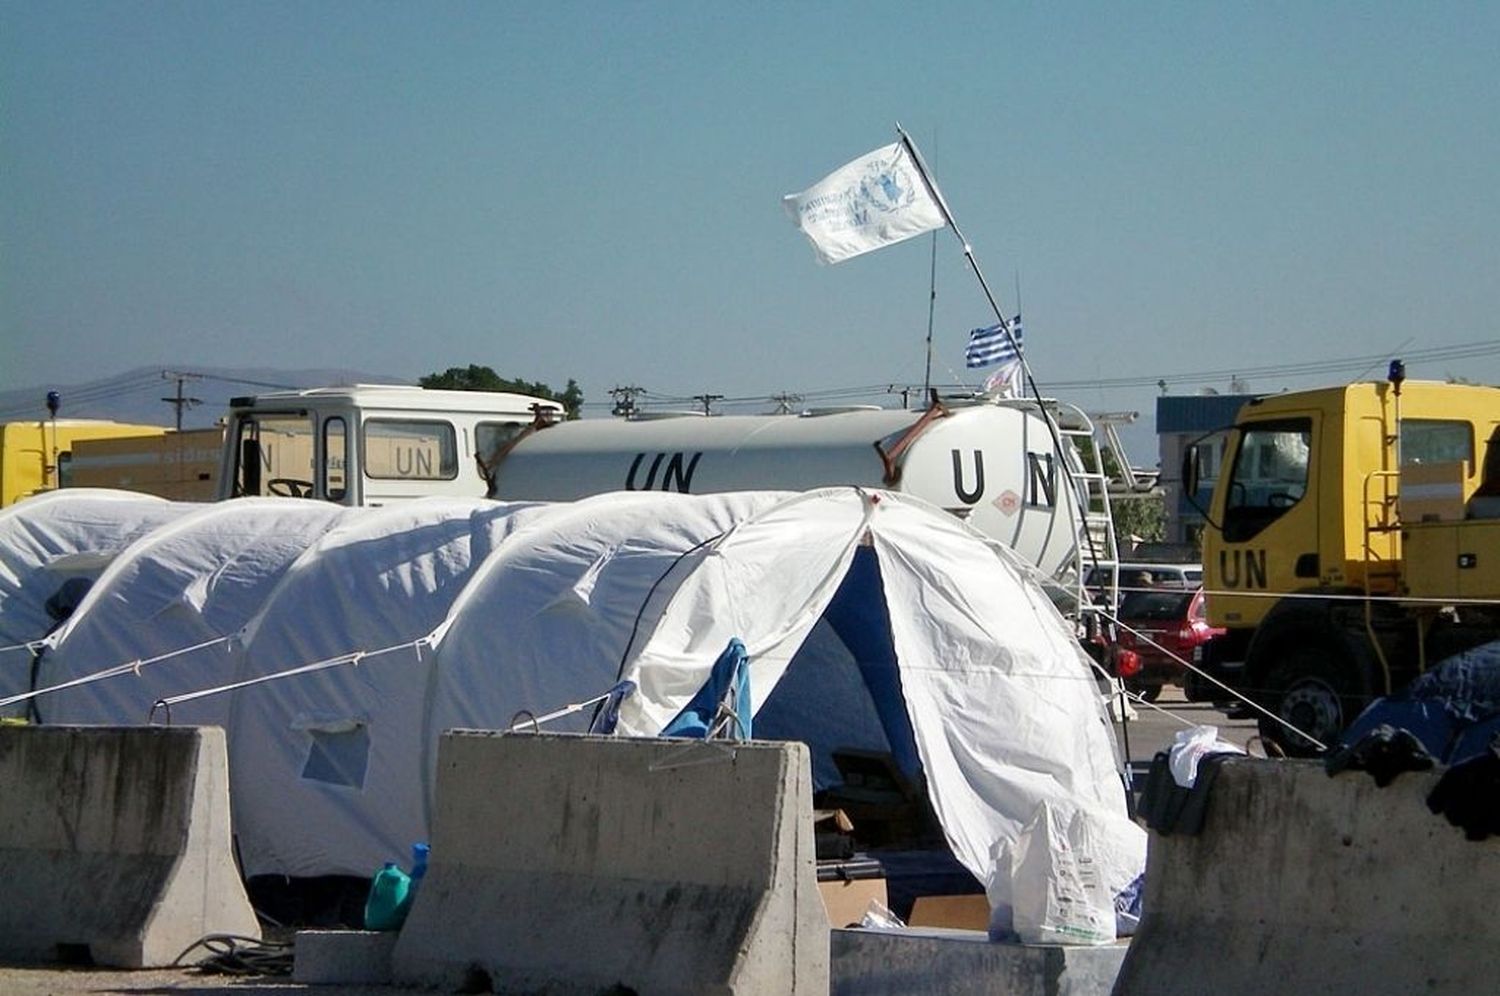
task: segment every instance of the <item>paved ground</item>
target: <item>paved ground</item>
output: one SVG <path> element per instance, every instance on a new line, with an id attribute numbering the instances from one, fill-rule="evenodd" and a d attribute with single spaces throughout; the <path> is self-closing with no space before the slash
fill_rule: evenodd
<path id="1" fill-rule="evenodd" d="M 1243 747 L 1258 735 L 1256 720 L 1231 720 L 1225 714 L 1206 703 L 1187 703 L 1179 689 L 1169 685 L 1155 704 L 1156 708 L 1140 702 L 1134 706 L 1138 719 L 1125 724 L 1115 724 L 1123 755 L 1125 741 L 1129 743 L 1128 760 L 1148 765 L 1156 752 L 1170 747 L 1178 731 L 1197 725 L 1212 725 L 1218 728 L 1220 738 Z M 1263 754 L 1257 739 L 1250 747 L 1252 753 Z"/>
<path id="2" fill-rule="evenodd" d="M 7 996 L 108 996 L 112 994 L 175 994 L 183 996 L 289 996 L 298 992 L 320 996 L 411 996 L 414 990 L 393 987 L 304 985 L 285 980 L 201 975 L 189 970 L 159 970 L 125 971 L 0 968 L 0 992 Z"/>

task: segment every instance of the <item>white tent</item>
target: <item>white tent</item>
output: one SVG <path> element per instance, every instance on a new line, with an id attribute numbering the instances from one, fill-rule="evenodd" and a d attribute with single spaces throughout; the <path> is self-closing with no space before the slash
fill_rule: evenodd
<path id="1" fill-rule="evenodd" d="M 238 686 L 219 695 L 218 715 L 227 715 L 235 825 L 246 874 L 367 874 L 427 835 L 435 742 L 453 726 L 505 728 L 522 709 L 538 715 L 599 695 L 624 676 L 640 686 L 621 711 L 621 732 L 653 736 L 689 701 L 732 636 L 749 648 L 756 734 L 804 739 L 814 746 L 819 784 L 834 778 L 830 749 L 850 745 L 888 751 L 900 769 L 922 778 L 955 855 L 1003 902 L 995 855 L 1044 804 L 1089 815 L 1107 884 L 1118 891 L 1144 864 L 1144 834 L 1128 820 L 1111 730 L 1086 660 L 1067 625 L 1015 556 L 942 511 L 909 496 L 832 487 L 799 495 L 618 493 L 555 506 L 435 498 L 381 509 L 352 509 L 286 566 L 298 540 L 262 561 L 237 539 L 271 527 L 258 506 L 235 503 L 142 547 L 108 582 L 108 601 L 201 617 L 179 631 L 187 641 L 243 621 L 251 589 L 264 601 L 242 629 L 234 682 L 204 671 L 205 685 Z M 103 591 L 57 643 L 59 650 L 106 620 Z M 112 658 L 174 650 L 140 636 L 109 643 Z M 242 602 L 216 596 L 233 571 L 253 565 Z M 311 540 L 320 507 L 307 502 L 294 531 Z M 581 709 L 549 728 L 583 730 L 591 713 Z M 140 723 L 139 697 L 126 714 L 98 719 Z M 150 571 L 151 549 L 172 555 Z M 254 522 L 233 525 L 237 507 Z"/>
<path id="2" fill-rule="evenodd" d="M 77 681 L 107 668 L 135 661 L 145 662 L 139 672 L 87 683 L 39 697 L 37 707 L 42 720 L 55 723 L 143 722 L 159 699 L 230 682 L 237 678 L 240 643 L 236 636 L 263 604 L 292 563 L 347 514 L 344 506 L 273 498 L 244 498 L 204 506 L 152 531 L 113 560 L 69 619 L 47 639 L 36 686 L 44 688 Z M 229 696 L 216 696 L 189 702 L 155 719 L 180 724 L 226 725 Z"/>
<path id="3" fill-rule="evenodd" d="M 1065 621 L 1017 556 L 958 521 L 909 496 L 831 488 L 798 496 L 736 527 L 680 586 L 625 675 L 639 684 L 639 694 L 624 702 L 620 731 L 641 734 L 659 730 L 703 681 L 707 667 L 733 635 L 743 639 L 751 658 L 752 690 L 768 689 L 793 665 L 809 667 L 798 688 L 813 699 L 795 705 L 808 724 L 844 707 L 831 697 L 817 702 L 820 668 L 835 668 L 842 654 L 825 651 L 805 665 L 791 657 L 849 582 L 861 543 L 873 551 L 875 578 L 865 580 L 866 594 L 882 598 L 905 716 L 882 716 L 888 734 L 901 737 L 901 719 L 907 721 L 934 808 L 956 857 L 1001 901 L 1009 901 L 1008 880 L 991 881 L 1002 845 L 1013 842 L 1044 800 L 1056 805 L 1066 819 L 1083 810 L 1102 843 L 1097 858 L 1113 891 L 1126 888 L 1144 866 L 1145 834 L 1128 819 L 1114 738 L 1088 662 Z M 867 678 L 877 715 L 885 704 L 877 683 Z M 822 739 L 815 727 L 805 727 L 797 739 Z M 889 746 L 900 761 L 903 746 L 894 739 Z"/>
<path id="4" fill-rule="evenodd" d="M 622 732 L 655 735 L 695 693 L 732 635 L 746 642 L 752 661 L 752 695 L 757 706 L 771 701 L 781 675 L 802 672 L 794 703 L 777 710 L 776 732 L 820 744 L 884 746 L 922 771 L 955 855 L 983 881 L 990 879 L 999 844 L 1013 840 L 1043 800 L 1093 816 L 1109 883 L 1123 889 L 1144 864 L 1144 836 L 1127 818 L 1112 734 L 1086 661 L 1066 624 L 1014 557 L 953 518 L 915 499 L 842 487 L 800 495 L 754 493 L 696 496 L 653 493 L 612 494 L 531 512 L 476 569 L 425 647 L 240 692 L 231 739 L 241 848 L 247 872 L 365 874 L 425 835 L 435 740 L 447 727 L 505 727 L 521 709 L 538 714 L 603 693 L 623 674 L 641 687 L 622 712 Z M 881 638 L 894 669 L 878 695 L 861 680 L 861 663 L 827 618 L 839 592 L 881 602 Z M 416 638 L 419 626 L 285 655 L 285 663 Z M 879 563 L 875 584 L 847 585 L 856 561 Z M 582 710 L 555 728 L 582 730 L 590 715 Z M 373 602 L 347 611 L 386 612 Z"/>
<path id="5" fill-rule="evenodd" d="M 525 520 L 547 514 L 548 506 L 526 503 L 503 504 L 477 498 L 429 498 L 363 511 L 307 551 L 246 628 L 241 681 L 324 661 L 337 665 L 232 691 L 229 732 L 231 785 L 242 864 L 246 874 L 368 874 L 387 858 L 406 854 L 414 827 L 402 814 L 420 811 L 420 781 L 413 776 L 421 747 L 421 709 L 430 650 L 422 642 L 441 622 L 477 567 Z M 355 664 L 349 655 L 377 651 Z"/>
<path id="6" fill-rule="evenodd" d="M 67 489 L 47 492 L 0 509 L 0 699 L 23 693 L 29 688 L 31 652 L 23 645 L 41 640 L 58 623 L 46 609 L 47 602 L 69 578 L 96 579 L 115 555 L 151 530 L 198 507 L 135 493 L 102 489 Z M 0 715 L 18 715 L 25 711 L 24 705 L 0 708 Z"/>

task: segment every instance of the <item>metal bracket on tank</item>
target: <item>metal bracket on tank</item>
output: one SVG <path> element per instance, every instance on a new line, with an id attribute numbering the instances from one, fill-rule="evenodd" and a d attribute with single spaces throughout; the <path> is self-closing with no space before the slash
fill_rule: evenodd
<path id="1" fill-rule="evenodd" d="M 882 461 L 884 469 L 883 483 L 888 487 L 893 487 L 899 483 L 901 476 L 901 469 L 898 462 L 905 450 L 935 421 L 952 413 L 937 399 L 935 391 L 930 406 L 925 410 L 920 418 L 905 430 L 887 451 L 879 440 L 872 444 Z"/>
<path id="2" fill-rule="evenodd" d="M 496 474 L 501 463 L 521 441 L 537 432 L 557 424 L 560 420 L 550 417 L 551 409 L 545 408 L 539 404 L 532 404 L 533 421 L 494 452 L 491 459 L 487 461 L 476 451 L 474 455 L 475 462 L 482 477 L 486 482 L 488 496 L 493 496 L 496 484 Z"/>

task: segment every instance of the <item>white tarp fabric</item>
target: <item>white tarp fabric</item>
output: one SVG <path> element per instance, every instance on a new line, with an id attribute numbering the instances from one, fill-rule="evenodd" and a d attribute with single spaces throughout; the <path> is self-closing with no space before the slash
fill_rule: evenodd
<path id="1" fill-rule="evenodd" d="M 716 545 L 682 584 L 654 627 L 653 637 L 623 676 L 637 682 L 639 693 L 622 704 L 621 731 L 650 736 L 664 727 L 703 684 L 710 667 L 732 637 L 740 637 L 751 658 L 751 694 L 758 710 L 834 595 L 870 519 L 856 489 L 840 489 L 790 497 L 757 516 L 742 521 Z"/>
<path id="2" fill-rule="evenodd" d="M 256 614 L 285 572 L 306 549 L 347 515 L 344 506 L 269 498 L 243 498 L 203 506 L 150 533 L 113 560 L 71 618 L 50 635 L 38 677 L 38 687 L 57 686 L 132 660 L 147 662 L 138 672 L 84 684 L 42 697 L 37 706 L 43 720 L 55 723 L 104 723 L 131 716 L 142 722 L 158 700 L 236 680 L 241 642 L 233 636 Z M 229 696 L 214 696 L 183 703 L 155 720 L 177 724 L 226 725 Z"/>
<path id="3" fill-rule="evenodd" d="M 392 627 L 392 615 L 373 593 L 340 607 L 346 621 L 362 612 L 376 617 L 343 624 L 360 638 L 339 643 L 310 641 L 299 625 L 303 606 L 325 582 L 313 578 L 280 612 L 270 608 L 249 654 L 302 661 L 434 635 L 436 647 L 410 648 L 366 661 L 238 692 L 231 742 L 231 769 L 255 772 L 236 794 L 241 859 L 247 874 L 367 874 L 427 836 L 437 736 L 446 728 L 504 728 L 520 709 L 539 712 L 601 692 L 614 683 L 641 611 L 683 556 L 777 498 L 765 494 L 694 497 L 656 493 L 611 494 L 562 505 L 488 504 L 489 555 L 470 557 L 461 592 L 430 574 L 401 598 L 426 607 Z M 345 578 L 370 551 L 347 549 L 348 566 L 325 554 L 316 568 Z M 590 713 L 582 712 L 548 729 L 585 729 Z"/>
<path id="4" fill-rule="evenodd" d="M 121 550 L 159 526 L 199 507 L 135 493 L 105 489 L 63 489 L 34 496 L 0 510 L 0 648 L 0 689 L 0 699 L 26 692 L 30 682 L 30 652 L 19 645 L 42 639 L 57 623 L 46 611 L 46 603 L 63 582 L 73 577 L 95 579 Z M 23 715 L 24 704 L 0 709 L 0 715 Z"/>
<path id="5" fill-rule="evenodd" d="M 326 535 L 292 568 L 248 628 L 242 678 L 253 678 L 357 652 L 385 651 L 351 664 L 235 690 L 229 725 L 230 772 L 241 861 L 245 874 L 369 874 L 385 860 L 403 857 L 425 833 L 418 766 L 424 744 L 423 707 L 432 649 L 415 645 L 439 625 L 477 567 L 528 519 L 548 514 L 550 506 L 459 498 L 427 498 L 364 511 Z M 495 642 L 504 639 L 504 620 L 496 620 Z"/>
<path id="6" fill-rule="evenodd" d="M 1129 819 L 1113 732 L 1089 664 L 1058 611 L 1039 585 L 1025 583 L 1025 566 L 998 544 L 976 543 L 951 519 L 915 514 L 898 502 L 882 506 L 881 527 L 872 531 L 876 552 L 885 568 L 886 601 L 907 611 L 891 611 L 892 634 L 907 706 L 934 805 L 956 856 L 986 885 L 993 904 L 1010 902 L 1009 878 L 995 866 L 1045 802 L 1069 818 L 1082 811 L 1101 845 L 1094 857 L 1113 896 L 1130 885 L 1144 868 L 1146 835 Z M 900 509 L 900 525 L 889 521 Z"/>
<path id="7" fill-rule="evenodd" d="M 855 489 L 827 489 L 792 498 L 728 534 L 676 593 L 649 641 L 625 675 L 641 687 L 621 711 L 621 731 L 645 735 L 658 729 L 702 683 L 715 656 L 732 634 L 741 637 L 750 653 L 752 694 L 758 708 L 786 668 L 787 660 L 826 608 L 859 541 L 869 540 L 879 557 L 902 690 L 933 804 L 956 856 L 1000 902 L 1008 902 L 1008 878 L 995 872 L 1002 847 L 1013 842 L 1045 800 L 1069 815 L 1084 810 L 1103 843 L 1097 859 L 1113 892 L 1125 889 L 1145 866 L 1145 834 L 1128 818 L 1114 737 L 1089 665 L 1058 611 L 1012 553 L 915 498 L 887 493 L 870 496 Z"/>
<path id="8" fill-rule="evenodd" d="M 919 757 L 932 802 L 956 855 L 1004 903 L 1006 882 L 997 882 L 998 857 L 1042 806 L 1089 816 L 1110 887 L 1122 889 L 1144 865 L 1144 834 L 1127 819 L 1112 734 L 1085 660 L 1068 627 L 1012 554 L 918 498 L 854 488 L 832 488 L 801 494 L 758 492 L 693 496 L 652 492 L 616 493 L 556 506 L 440 498 L 344 512 L 322 532 L 321 506 L 287 500 L 224 506 L 141 546 L 57 640 L 57 649 L 92 643 L 114 658 L 169 651 L 167 633 L 128 637 L 140 620 L 198 616 L 176 630 L 187 645 L 237 626 L 236 681 L 251 681 L 326 661 L 329 666 L 226 691 L 216 707 L 228 725 L 234 820 L 246 874 L 369 874 L 426 836 L 434 746 L 443 729 L 458 726 L 505 728 L 521 709 L 539 715 L 602 693 L 623 675 L 640 685 L 621 713 L 622 733 L 654 735 L 695 693 L 731 636 L 743 640 L 751 655 L 751 695 L 757 709 L 773 697 L 782 674 L 802 674 L 787 686 L 803 697 L 784 736 L 878 746 L 886 734 L 868 728 L 896 710 L 911 726 L 898 748 Z M 883 600 L 875 629 L 899 675 L 899 700 L 844 704 L 840 698 L 864 694 L 859 664 L 825 617 L 842 586 L 873 553 L 880 567 L 869 597 Z M 98 721 L 141 723 L 139 704 L 118 701 L 97 695 Z M 102 635 L 117 600 L 138 613 L 113 642 Z M 255 553 L 255 535 L 288 534 L 279 552 Z M 96 528 L 112 536 L 140 528 L 124 514 Z M 591 710 L 581 710 L 551 728 L 583 729 Z M 92 550 L 108 544 L 97 535 L 72 546 Z M 205 686 L 225 676 L 204 671 Z"/>
<path id="9" fill-rule="evenodd" d="M 703 569 L 708 544 L 741 522 L 775 506 L 787 495 L 763 492 L 695 496 L 656 492 L 611 493 L 562 506 L 489 559 L 455 605 L 440 635 L 437 655 L 438 675 L 427 706 L 426 723 L 430 730 L 507 725 L 519 709 L 536 714 L 604 692 L 620 679 L 629 655 L 657 625 L 656 614 L 677 586 Z M 548 729 L 581 732 L 587 729 L 592 711 L 584 711 L 550 725 Z M 694 686 L 678 704 L 679 709 L 698 688 Z M 427 758 L 428 775 L 436 760 Z"/>

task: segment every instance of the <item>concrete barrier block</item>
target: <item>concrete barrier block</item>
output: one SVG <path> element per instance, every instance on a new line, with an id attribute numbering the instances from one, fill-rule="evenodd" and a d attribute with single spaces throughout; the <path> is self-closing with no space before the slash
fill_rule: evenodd
<path id="1" fill-rule="evenodd" d="M 1126 951 L 1125 942 L 1098 946 L 1031 945 L 990 942 L 985 932 L 944 928 L 915 928 L 897 931 L 840 929 L 831 932 L 831 996 L 909 996 L 923 992 L 951 996 L 1107 996 L 1112 989 Z"/>
<path id="2" fill-rule="evenodd" d="M 225 733 L 216 727 L 136 728 L 0 726 L 0 880 L 5 891 L 0 907 L 0 958 L 16 961 L 54 961 L 87 955 L 97 964 L 132 968 L 167 965 L 207 933 L 229 933 L 260 938 L 259 927 L 232 859 Z"/>
<path id="3" fill-rule="evenodd" d="M 553 994 L 615 992 L 667 994 L 827 993 L 829 928 L 816 885 L 809 756 L 805 745 L 790 743 L 708 744 L 692 741 L 456 732 L 444 735 L 440 746 L 429 870 L 396 946 L 393 971 L 397 982 Z"/>
<path id="4" fill-rule="evenodd" d="M 1261 994 L 1269 992 L 1382 994 L 1491 992 L 1500 978 L 1500 922 L 1494 915 L 1494 897 L 1500 893 L 1500 840 L 1472 841 L 1425 806 L 1438 772 L 1406 773 L 1382 789 L 1364 772 L 1347 772 L 1330 779 L 1318 763 L 1239 759 L 1221 765 L 1208 798 L 1203 832 L 1196 836 L 1151 834 L 1142 922 L 1128 952 L 1115 991 L 1120 994 Z"/>
<path id="5" fill-rule="evenodd" d="M 292 976 L 294 982 L 306 984 L 383 985 L 390 983 L 392 978 L 392 955 L 397 938 L 397 933 L 357 930 L 307 930 L 296 932 Z"/>

